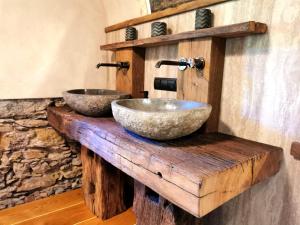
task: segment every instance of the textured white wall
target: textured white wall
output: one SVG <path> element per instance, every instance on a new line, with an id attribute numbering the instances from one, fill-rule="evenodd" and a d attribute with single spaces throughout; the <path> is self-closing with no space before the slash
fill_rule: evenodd
<path id="1" fill-rule="evenodd" d="M 104 88 L 108 86 L 109 79 L 106 70 L 96 70 L 95 67 L 98 61 L 108 61 L 107 52 L 100 52 L 99 45 L 105 43 L 104 27 L 110 22 L 114 22 L 140 15 L 145 12 L 142 5 L 143 0 L 131 0 L 130 4 L 124 0 L 11 0 L 0 0 L 0 99 L 15 98 L 28 98 L 51 97 L 61 96 L 61 91 L 74 88 Z"/>
<path id="2" fill-rule="evenodd" d="M 147 7 L 147 1 L 149 0 L 102 0 L 102 2 L 106 11 L 107 15 L 107 25 L 112 25 L 119 22 L 137 17 L 148 14 L 149 13 Z"/>

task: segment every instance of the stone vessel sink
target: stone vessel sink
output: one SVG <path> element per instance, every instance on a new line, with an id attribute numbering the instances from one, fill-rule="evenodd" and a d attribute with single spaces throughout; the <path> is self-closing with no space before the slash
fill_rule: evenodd
<path id="1" fill-rule="evenodd" d="M 208 118 L 211 112 L 212 107 L 208 104 L 198 102 L 169 99 L 127 99 L 123 100 L 116 100 L 112 102 L 112 109 L 115 120 L 121 124 L 125 128 L 135 133 L 145 137 L 157 140 L 168 140 L 177 138 L 188 135 L 199 129 Z"/>
<path id="2" fill-rule="evenodd" d="M 66 103 L 74 110 L 79 113 L 89 116 L 97 117 L 101 116 L 105 116 L 111 112 L 111 102 L 114 100 L 128 98 L 131 96 L 127 94 L 122 92 L 112 90 L 102 89 L 76 89 L 63 92 L 63 97 Z"/>

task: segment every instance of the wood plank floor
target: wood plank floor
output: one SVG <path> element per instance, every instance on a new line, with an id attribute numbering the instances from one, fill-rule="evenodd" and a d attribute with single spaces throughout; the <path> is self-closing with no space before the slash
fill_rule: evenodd
<path id="1" fill-rule="evenodd" d="M 130 210 L 108 220 L 103 221 L 94 216 L 85 205 L 81 189 L 80 189 L 39 200 L 28 203 L 11 208 L 2 210 L 0 210 L 0 225 L 73 225 L 131 225 L 135 224 L 135 217 L 132 211 Z"/>

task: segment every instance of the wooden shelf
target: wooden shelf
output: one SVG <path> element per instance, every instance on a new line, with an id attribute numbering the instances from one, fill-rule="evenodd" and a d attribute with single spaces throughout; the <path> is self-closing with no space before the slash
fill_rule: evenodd
<path id="1" fill-rule="evenodd" d="M 239 37 L 256 34 L 264 34 L 267 30 L 267 25 L 259 22 L 250 21 L 248 22 L 242 23 L 225 26 L 215 27 L 204 29 L 186 32 L 175 34 L 148 38 L 130 41 L 121 42 L 103 45 L 99 46 L 101 50 L 116 50 L 131 47 L 141 47 L 143 48 L 177 43 L 183 40 L 199 38 L 210 37 L 228 38 Z"/>
<path id="2" fill-rule="evenodd" d="M 257 183 L 275 174 L 279 170 L 282 157 L 282 149 L 272 146 L 218 133 L 202 134 L 196 134 L 173 141 L 161 142 L 153 141 L 127 132 L 111 118 L 90 118 L 75 113 L 64 107 L 60 108 L 50 107 L 48 111 L 48 118 L 51 125 L 60 132 L 82 144 L 116 167 L 150 188 L 163 197 L 197 217 L 201 217 L 223 204 Z"/>
<path id="3" fill-rule="evenodd" d="M 168 8 L 164 10 L 155 12 L 150 14 L 132 19 L 127 20 L 107 27 L 106 26 L 105 31 L 106 33 L 110 32 L 131 26 L 137 25 L 143 23 L 149 22 L 155 20 L 166 17 L 182 13 L 204 7 L 216 4 L 225 2 L 230 0 L 193 0 L 195 1 L 185 3 L 177 6 L 175 7 Z"/>

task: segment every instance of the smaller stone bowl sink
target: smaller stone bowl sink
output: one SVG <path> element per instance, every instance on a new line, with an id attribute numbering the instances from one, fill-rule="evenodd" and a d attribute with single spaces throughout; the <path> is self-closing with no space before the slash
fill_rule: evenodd
<path id="1" fill-rule="evenodd" d="M 112 110 L 115 120 L 121 124 L 124 128 L 137 134 L 151 139 L 160 140 L 169 140 L 188 135 L 198 130 L 209 117 L 212 109 L 211 105 L 199 102 L 170 99 L 128 99 L 124 100 L 116 100 L 112 102 Z"/>
<path id="2" fill-rule="evenodd" d="M 102 89 L 76 89 L 63 92 L 63 97 L 65 101 L 71 108 L 77 112 L 88 116 L 97 117 L 104 116 L 111 113 L 111 101 L 119 99 L 130 98 L 130 95 L 122 92 L 112 90 Z"/>

